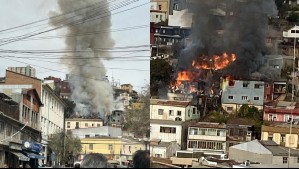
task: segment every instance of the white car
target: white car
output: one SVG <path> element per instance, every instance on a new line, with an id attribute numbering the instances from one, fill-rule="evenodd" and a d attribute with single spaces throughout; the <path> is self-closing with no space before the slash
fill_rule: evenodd
<path id="1" fill-rule="evenodd" d="M 81 164 L 81 161 L 78 161 L 74 162 L 74 168 L 80 168 Z"/>

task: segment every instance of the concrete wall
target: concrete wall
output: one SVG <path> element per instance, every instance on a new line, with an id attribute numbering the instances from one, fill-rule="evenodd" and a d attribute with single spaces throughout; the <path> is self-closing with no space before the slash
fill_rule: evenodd
<path id="1" fill-rule="evenodd" d="M 76 128 L 76 124 L 78 121 L 79 125 L 79 128 L 83 128 L 98 127 L 103 126 L 103 121 L 99 120 L 98 121 L 92 120 L 89 121 L 85 119 L 83 120 L 78 119 L 77 121 L 75 120 L 66 120 L 65 125 L 65 129 L 68 130 L 74 129 Z M 68 128 L 68 124 L 69 122 L 69 126 Z M 86 125 L 87 123 L 87 127 Z"/>
<path id="2" fill-rule="evenodd" d="M 159 156 L 159 158 L 167 158 L 166 149 L 166 147 L 157 147 L 151 146 L 150 148 L 150 152 L 152 157 L 158 157 L 157 154 L 159 154 L 162 156 Z"/>
<path id="3" fill-rule="evenodd" d="M 151 129 L 150 136 L 151 139 L 161 139 L 162 142 L 166 142 L 177 141 L 177 142 L 180 146 L 182 143 L 182 139 L 181 141 L 182 135 L 182 126 L 178 125 L 174 125 L 160 124 L 155 124 L 151 123 L 150 125 Z M 160 130 L 161 125 L 163 127 L 175 127 L 176 129 L 176 133 L 161 133 Z"/>
<path id="4" fill-rule="evenodd" d="M 243 162 L 247 160 L 249 160 L 253 162 L 258 162 L 262 164 L 272 164 L 272 160 L 273 156 L 269 154 L 259 154 L 246 151 L 240 150 L 230 147 L 229 150 L 229 159 L 235 160 L 239 162 Z"/>
<path id="5" fill-rule="evenodd" d="M 151 11 L 150 14 L 150 22 L 157 23 L 164 21 L 166 21 L 166 13 L 162 12 L 157 12 Z"/>
<path id="6" fill-rule="evenodd" d="M 150 105 L 150 119 L 170 120 L 176 121 L 174 120 L 178 117 L 182 119 L 182 121 L 186 121 L 188 120 L 195 119 L 199 118 L 199 113 L 197 113 L 197 111 L 196 107 L 192 106 L 182 107 L 169 106 L 155 105 Z M 163 115 L 159 115 L 158 111 L 160 110 L 158 109 L 163 109 Z M 174 111 L 174 115 L 170 115 L 168 111 L 172 110 Z M 181 116 L 177 115 L 178 111 L 181 111 Z M 193 108 L 195 108 L 195 114 L 193 114 Z"/>
<path id="7" fill-rule="evenodd" d="M 260 81 L 248 81 L 234 80 L 234 85 L 232 86 L 229 85 L 229 81 L 224 79 L 222 83 L 222 88 L 223 92 L 222 96 L 221 101 L 224 104 L 240 104 L 238 105 L 247 104 L 257 106 L 263 106 L 264 90 L 264 82 Z M 255 84 L 261 84 L 259 88 L 255 88 Z M 243 83 L 248 83 L 247 87 L 243 87 Z M 256 100 L 255 101 L 254 97 L 258 97 L 260 99 Z M 242 96 L 247 96 L 247 99 L 242 98 Z M 233 99 L 229 99 L 229 96 L 233 96 Z"/>

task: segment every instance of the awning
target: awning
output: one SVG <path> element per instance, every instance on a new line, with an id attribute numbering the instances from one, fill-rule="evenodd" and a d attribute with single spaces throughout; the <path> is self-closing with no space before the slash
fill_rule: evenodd
<path id="1" fill-rule="evenodd" d="M 26 156 L 19 152 L 13 151 L 9 151 L 20 159 L 19 160 L 24 161 L 28 161 L 31 159 L 27 157 Z"/>
<path id="2" fill-rule="evenodd" d="M 23 151 L 26 155 L 28 157 L 32 159 L 45 159 L 44 156 L 37 154 L 31 152 Z"/>

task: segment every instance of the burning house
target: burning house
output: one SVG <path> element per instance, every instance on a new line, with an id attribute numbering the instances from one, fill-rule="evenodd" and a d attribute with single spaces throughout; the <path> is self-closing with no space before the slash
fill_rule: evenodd
<path id="1" fill-rule="evenodd" d="M 204 112 L 209 109 L 214 109 L 220 105 L 223 92 L 223 79 L 232 79 L 244 81 L 259 81 L 271 78 L 265 73 L 268 69 L 261 69 L 265 61 L 264 57 L 266 50 L 265 42 L 268 18 L 277 14 L 276 7 L 274 0 L 268 0 L 262 1 L 258 0 L 228 1 L 215 0 L 203 1 L 190 0 L 188 7 L 188 12 L 193 13 L 193 20 L 190 37 L 190 41 L 181 52 L 179 57 L 174 80 L 170 85 L 169 89 L 168 98 L 172 100 L 185 100 L 192 101 L 198 108 Z M 240 83 L 237 81 L 228 80 L 227 83 L 234 82 Z M 263 97 L 258 96 L 262 102 Z"/>

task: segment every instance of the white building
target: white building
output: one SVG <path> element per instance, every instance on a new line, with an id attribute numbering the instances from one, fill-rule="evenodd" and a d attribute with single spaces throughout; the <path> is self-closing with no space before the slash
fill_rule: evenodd
<path id="1" fill-rule="evenodd" d="M 86 138 L 102 136 L 119 137 L 123 136 L 122 135 L 122 131 L 121 128 L 119 128 L 108 126 L 102 126 L 100 127 L 88 128 L 72 129 L 71 131 L 73 135 L 79 137 L 80 139 L 82 138 Z"/>
<path id="2" fill-rule="evenodd" d="M 153 140 L 160 140 L 163 142 L 170 142 L 175 141 L 177 142 L 179 146 L 183 147 L 182 145 L 182 141 L 185 137 L 186 139 L 186 134 L 183 129 L 184 124 L 183 123 L 182 121 L 161 120 L 151 119 L 150 122 L 150 139 Z"/>
<path id="3" fill-rule="evenodd" d="M 221 101 L 223 109 L 227 111 L 227 112 L 231 112 L 238 111 L 242 105 L 247 104 L 250 106 L 254 106 L 261 110 L 263 109 L 264 91 L 264 82 L 262 81 L 253 81 L 233 80 L 223 79 L 222 82 L 222 94 Z"/>
<path id="4" fill-rule="evenodd" d="M 66 105 L 60 98 L 60 97 L 56 95 L 49 85 L 45 84 L 43 85 L 42 86 L 42 102 L 45 106 L 41 108 L 41 119 L 40 123 L 42 132 L 42 139 L 43 137 L 42 143 L 44 146 L 45 153 L 44 151 L 45 157 L 47 154 L 47 157 L 44 162 L 45 162 L 45 165 L 49 159 L 50 160 L 48 155 L 48 146 L 49 136 L 51 136 L 51 134 L 55 134 L 56 132 L 63 131 L 64 127 L 64 109 Z"/>
<path id="5" fill-rule="evenodd" d="M 180 150 L 180 146 L 174 141 L 175 142 L 152 142 L 150 145 L 150 151 L 151 157 L 163 158 L 167 158 L 174 157 L 176 155 L 176 151 Z"/>
<path id="6" fill-rule="evenodd" d="M 65 119 L 65 128 L 66 130 L 79 129 L 85 128 L 89 128 L 93 127 L 91 128 L 99 127 L 103 126 L 103 120 L 101 119 L 91 119 L 77 118 L 73 118 L 71 119 Z"/>
<path id="7" fill-rule="evenodd" d="M 224 124 L 213 123 L 205 122 L 200 122 L 196 123 L 193 123 L 189 125 L 188 132 L 187 150 L 191 150 L 216 151 L 220 151 L 224 152 L 226 149 L 226 125 Z"/>
<path id="8" fill-rule="evenodd" d="M 191 105 L 191 102 L 185 101 L 178 101 L 160 100 L 151 100 L 150 109 L 150 119 L 170 120 L 173 121 L 187 121 L 195 119 L 198 119 L 200 116 L 199 112 L 198 112 L 196 107 Z"/>
<path id="9" fill-rule="evenodd" d="M 286 38 L 295 38 L 293 37 L 299 38 L 299 26 L 295 26 L 293 27 L 287 31 L 283 31 L 283 37 Z"/>
<path id="10" fill-rule="evenodd" d="M 169 20 L 168 25 L 171 26 L 189 27 L 192 27 L 192 22 L 193 14 L 188 12 L 188 11 L 189 10 L 185 9 L 180 11 L 175 11 L 174 9 L 173 14 L 174 15 L 169 15 Z"/>
<path id="11" fill-rule="evenodd" d="M 156 23 L 165 22 L 166 20 L 166 11 L 152 10 L 150 10 L 150 22 Z"/>
<path id="12" fill-rule="evenodd" d="M 35 68 L 34 68 L 29 65 L 25 67 L 8 67 L 8 70 L 18 73 L 28 76 L 32 77 L 36 77 L 36 72 Z"/>

